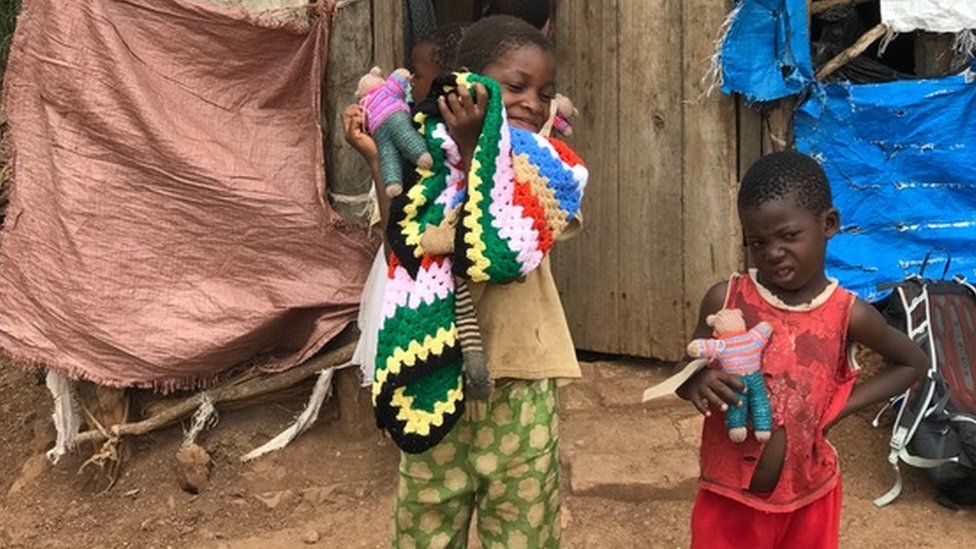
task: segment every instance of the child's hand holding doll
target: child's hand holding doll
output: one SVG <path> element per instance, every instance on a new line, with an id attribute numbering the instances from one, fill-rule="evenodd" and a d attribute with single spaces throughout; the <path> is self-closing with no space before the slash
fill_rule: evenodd
<path id="1" fill-rule="evenodd" d="M 376 144 L 374 140 L 369 134 L 366 129 L 364 108 L 358 104 L 351 104 L 346 108 L 341 117 L 346 141 L 362 155 L 367 162 L 371 165 L 378 159 L 378 153 Z"/>

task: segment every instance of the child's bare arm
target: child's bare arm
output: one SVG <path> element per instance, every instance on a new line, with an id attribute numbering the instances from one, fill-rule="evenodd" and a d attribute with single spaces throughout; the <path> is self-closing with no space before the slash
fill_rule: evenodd
<path id="1" fill-rule="evenodd" d="M 885 367 L 874 376 L 855 386 L 851 395 L 838 417 L 832 422 L 831 426 L 852 413 L 903 392 L 923 374 L 928 366 L 928 361 L 921 348 L 906 335 L 887 324 L 880 313 L 869 304 L 859 299 L 855 304 L 852 311 L 848 334 L 850 340 L 862 344 L 881 355 L 885 361 Z"/>
<path id="2" fill-rule="evenodd" d="M 377 148 L 376 143 L 366 130 L 364 109 L 357 103 L 347 106 L 342 115 L 342 121 L 346 140 L 363 158 L 369 168 L 379 202 L 381 218 L 381 228 L 385 234 L 388 216 L 390 200 L 386 194 L 380 173 Z"/>
<path id="3" fill-rule="evenodd" d="M 681 386 L 677 391 L 678 396 L 693 403 L 700 412 L 705 415 L 710 415 L 709 406 L 725 411 L 729 405 L 740 406 L 741 402 L 735 397 L 735 391 L 742 391 L 746 388 L 737 377 L 709 367 L 699 371 Z M 708 316 L 717 312 L 723 307 L 727 291 L 727 281 L 715 285 L 708 291 L 701 304 L 699 320 L 693 336 L 696 339 L 706 339 L 711 337 L 712 330 L 705 321 Z M 687 363 L 687 359 L 678 364 L 679 369 Z"/>

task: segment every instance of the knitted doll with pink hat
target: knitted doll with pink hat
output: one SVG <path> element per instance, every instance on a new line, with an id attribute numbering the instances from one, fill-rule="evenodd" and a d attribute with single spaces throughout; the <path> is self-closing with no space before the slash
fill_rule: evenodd
<path id="1" fill-rule="evenodd" d="M 360 79 L 356 94 L 366 114 L 367 129 L 376 142 L 381 175 L 387 196 L 394 197 L 403 192 L 403 157 L 422 168 L 430 168 L 433 161 L 423 138 L 413 127 L 410 116 L 410 109 L 405 100 L 410 74 L 406 69 L 397 69 L 385 80 L 380 67 L 374 67 Z"/>

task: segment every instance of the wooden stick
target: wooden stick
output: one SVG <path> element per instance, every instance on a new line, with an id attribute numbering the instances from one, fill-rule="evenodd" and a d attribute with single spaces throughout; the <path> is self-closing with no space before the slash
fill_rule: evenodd
<path id="1" fill-rule="evenodd" d="M 107 440 L 110 436 L 138 436 L 172 424 L 193 413 L 208 395 L 213 403 L 238 401 L 280 390 L 298 383 L 324 369 L 340 366 L 348 362 L 352 357 L 356 343 L 350 342 L 338 348 L 315 357 L 287 371 L 274 374 L 265 374 L 238 382 L 238 378 L 207 391 L 201 392 L 171 405 L 142 421 L 112 426 L 102 431 L 96 429 L 80 433 L 76 438 L 76 444 L 88 442 L 101 442 Z"/>
<path id="2" fill-rule="evenodd" d="M 887 26 L 881 23 L 868 31 L 863 35 L 852 45 L 830 60 L 817 72 L 816 77 L 818 80 L 822 80 L 843 66 L 851 60 L 861 54 L 869 47 L 888 32 Z"/>
<path id="3" fill-rule="evenodd" d="M 847 4 L 858 4 L 870 2 L 876 2 L 879 0 L 814 0 L 810 9 L 810 13 L 813 15 L 821 13 L 835 6 Z"/>

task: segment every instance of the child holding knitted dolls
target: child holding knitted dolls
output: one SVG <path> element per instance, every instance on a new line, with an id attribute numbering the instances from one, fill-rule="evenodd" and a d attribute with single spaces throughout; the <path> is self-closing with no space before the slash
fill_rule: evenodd
<path id="1" fill-rule="evenodd" d="M 484 546 L 558 547 L 560 538 L 556 385 L 581 375 L 546 253 L 575 224 L 587 170 L 565 144 L 538 134 L 548 121 L 555 90 L 555 61 L 550 43 L 537 29 L 518 19 L 502 16 L 485 18 L 467 29 L 458 47 L 457 66 L 472 71 L 448 75 L 434 83 L 435 93 L 415 107 L 416 119 L 435 161 L 390 204 L 388 239 L 391 254 L 373 394 L 379 423 L 402 449 L 394 514 L 395 547 L 458 547 L 466 545 L 471 518 L 477 508 L 478 534 Z M 485 401 L 470 400 L 463 379 L 453 309 L 455 282 L 452 273 L 468 280 L 495 387 Z M 537 196 L 542 191 L 559 195 L 558 212 L 547 210 Z"/>
<path id="2" fill-rule="evenodd" d="M 409 105 L 414 105 L 426 97 L 435 78 L 451 70 L 462 29 L 455 24 L 436 29 L 431 35 L 421 37 L 411 49 L 410 62 L 411 75 L 404 99 Z M 376 355 L 377 336 L 382 318 L 382 304 L 388 267 L 386 262 L 388 253 L 384 246 L 378 251 L 364 288 L 361 303 L 358 324 L 361 334 L 352 362 L 360 366 L 367 382 L 372 380 Z M 376 206 L 372 222 L 381 234 L 385 234 L 390 202 L 381 172 L 378 148 L 376 143 L 369 133 L 365 110 L 359 102 L 346 107 L 342 119 L 346 140 L 367 162 L 375 188 Z"/>
<path id="3" fill-rule="evenodd" d="M 744 175 L 738 197 L 738 212 L 752 269 L 713 286 L 703 300 L 692 353 L 722 359 L 724 367 L 732 364 L 736 373 L 705 367 L 681 386 L 677 392 L 706 416 L 702 436 L 700 489 L 692 511 L 692 548 L 837 548 L 839 539 L 841 483 L 837 454 L 824 436 L 833 425 L 852 413 L 906 390 L 924 371 L 927 361 L 920 348 L 902 333 L 887 325 L 877 310 L 826 276 L 823 262 L 828 241 L 840 228 L 839 212 L 833 208 L 826 175 L 814 159 L 792 151 L 764 156 Z M 887 367 L 857 385 L 857 367 L 849 358 L 849 345 L 859 343 L 882 355 Z M 766 416 L 754 419 L 755 436 L 745 436 L 744 414 L 735 413 L 745 404 L 754 405 L 749 393 L 769 392 L 754 404 Z M 762 375 L 753 379 L 756 366 Z"/>

